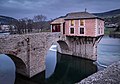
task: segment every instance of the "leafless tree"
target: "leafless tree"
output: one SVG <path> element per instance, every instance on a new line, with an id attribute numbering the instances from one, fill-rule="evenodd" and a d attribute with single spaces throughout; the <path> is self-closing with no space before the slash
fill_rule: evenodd
<path id="1" fill-rule="evenodd" d="M 34 15 L 33 22 L 34 20 L 34 24 L 35 26 L 33 27 L 36 27 L 38 31 L 38 32 L 43 30 L 43 29 L 45 26 L 45 24 L 47 17 L 43 15 L 36 15 L 35 17 Z"/>
<path id="2" fill-rule="evenodd" d="M 32 32 L 33 25 L 32 27 L 33 23 L 33 21 L 32 20 L 27 18 L 22 18 L 24 19 L 19 19 L 17 23 L 16 22 L 16 27 L 17 33 L 21 34 L 28 33 Z"/>
<path id="3" fill-rule="evenodd" d="M 2 30 L 1 25 L 0 23 L 0 30 Z"/>
<path id="4" fill-rule="evenodd" d="M 43 15 L 37 15 L 32 18 L 34 19 L 24 18 L 20 19 L 14 22 L 11 22 L 11 24 L 14 24 L 14 29 L 15 33 L 21 34 L 35 32 L 39 32 L 46 31 L 50 29 L 50 21 L 46 21 L 47 17 Z M 13 34 L 13 30 L 12 27 L 10 27 L 10 30 Z"/>

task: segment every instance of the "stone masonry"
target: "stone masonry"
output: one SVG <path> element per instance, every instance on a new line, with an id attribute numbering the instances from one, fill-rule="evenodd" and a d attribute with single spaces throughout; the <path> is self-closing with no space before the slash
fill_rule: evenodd
<path id="1" fill-rule="evenodd" d="M 99 71 L 96 73 L 82 80 L 81 82 L 75 84 L 120 84 L 120 61 L 119 61 L 117 62 L 116 62 L 109 66 L 105 69 L 101 71 Z"/>
<path id="2" fill-rule="evenodd" d="M 5 54 L 11 55 L 10 57 L 12 58 L 16 65 L 17 72 L 28 77 L 31 77 L 45 70 L 45 59 L 47 52 L 52 44 L 58 44 L 61 49 L 61 52 L 59 49 L 58 52 L 65 54 L 67 54 L 81 57 L 93 60 L 96 60 L 97 58 L 97 51 L 96 53 L 97 48 L 97 44 L 99 40 L 99 39 L 91 37 L 69 37 L 65 36 L 60 33 L 54 33 L 46 32 L 42 32 L 42 33 L 18 35 L 6 35 L 0 36 L 0 53 Z"/>
<path id="3" fill-rule="evenodd" d="M 21 64 L 19 60 L 17 60 L 18 64 L 17 66 L 20 67 L 18 66 L 23 66 L 22 68 L 23 69 L 17 69 L 17 72 L 28 77 L 31 77 L 44 70 L 45 70 L 45 56 L 52 43 L 53 42 L 58 39 L 59 39 L 60 35 L 60 33 L 41 33 L 39 34 L 33 34 L 17 35 L 8 35 L 0 36 L 0 53 L 7 54 L 9 54 L 17 57 L 22 60 L 22 62 Z M 22 65 L 26 65 L 24 66 Z"/>

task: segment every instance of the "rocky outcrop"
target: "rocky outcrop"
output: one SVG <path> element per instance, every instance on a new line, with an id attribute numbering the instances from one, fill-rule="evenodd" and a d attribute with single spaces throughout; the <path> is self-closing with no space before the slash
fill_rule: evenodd
<path id="1" fill-rule="evenodd" d="M 101 71 L 99 71 L 96 73 L 82 80 L 81 82 L 75 84 L 120 84 L 120 61 L 119 61 L 115 63 L 113 63 L 113 64 L 109 66 L 105 69 Z"/>

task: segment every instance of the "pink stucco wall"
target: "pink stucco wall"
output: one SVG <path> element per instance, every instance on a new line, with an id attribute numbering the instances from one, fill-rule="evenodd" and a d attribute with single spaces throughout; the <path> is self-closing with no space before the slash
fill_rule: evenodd
<path id="1" fill-rule="evenodd" d="M 78 35 L 79 22 L 79 20 L 74 20 L 75 25 L 73 26 L 70 25 L 70 20 L 66 20 L 65 23 L 65 31 L 66 31 L 65 35 L 76 36 Z M 69 32 L 70 28 L 74 28 L 74 34 L 70 34 L 70 30 Z"/>
<path id="2" fill-rule="evenodd" d="M 69 33 L 69 21 L 65 21 L 65 35 L 68 35 Z"/>
<path id="3" fill-rule="evenodd" d="M 100 20 L 99 19 L 98 24 L 100 28 L 100 32 L 101 31 L 100 35 L 104 34 L 104 21 Z"/>
<path id="4" fill-rule="evenodd" d="M 102 35 L 104 34 L 104 21 L 99 19 L 98 18 L 96 23 L 96 19 L 86 19 L 84 20 L 85 24 L 84 26 L 80 26 L 79 22 L 80 24 L 79 20 L 73 20 L 75 21 L 75 25 L 74 26 L 70 26 L 70 20 L 66 20 L 65 23 L 65 31 L 66 31 L 65 35 L 72 36 L 93 36 L 91 37 Z M 80 27 L 84 28 L 85 32 L 84 30 L 84 34 L 80 34 L 79 32 L 80 30 L 79 29 Z M 70 34 L 69 31 L 70 27 L 71 29 L 73 27 L 75 31 L 74 30 L 74 34 Z M 100 27 L 100 29 L 101 33 L 99 35 L 98 32 L 98 27 Z"/>
<path id="5" fill-rule="evenodd" d="M 95 19 L 86 19 L 85 22 L 85 35 L 88 36 L 95 36 Z"/>

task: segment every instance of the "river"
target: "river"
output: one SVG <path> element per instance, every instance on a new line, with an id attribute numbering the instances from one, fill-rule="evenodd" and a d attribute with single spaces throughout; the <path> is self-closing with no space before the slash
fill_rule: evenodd
<path id="1" fill-rule="evenodd" d="M 94 63 L 90 60 L 88 60 L 81 58 L 71 56 L 67 55 L 64 55 L 56 52 L 56 45 L 53 45 L 48 52 L 47 56 L 46 57 L 46 70 L 39 74 L 35 76 L 30 79 L 29 79 L 25 77 L 20 75 L 21 74 L 16 74 L 16 77 L 15 84 L 73 84 L 80 81 L 81 80 L 98 71 L 103 69 L 114 62 L 120 60 L 120 39 L 114 38 L 110 38 L 106 36 L 104 36 L 98 45 L 98 52 L 97 50 L 98 55 L 96 63 Z M 1 76 L 0 78 L 2 78 Z"/>
<path id="2" fill-rule="evenodd" d="M 100 42 L 98 46 L 98 55 L 97 60 L 98 64 L 99 64 L 104 67 L 105 67 L 111 64 L 116 61 L 120 60 L 120 39 L 118 38 L 109 38 L 108 36 L 104 36 Z"/>

